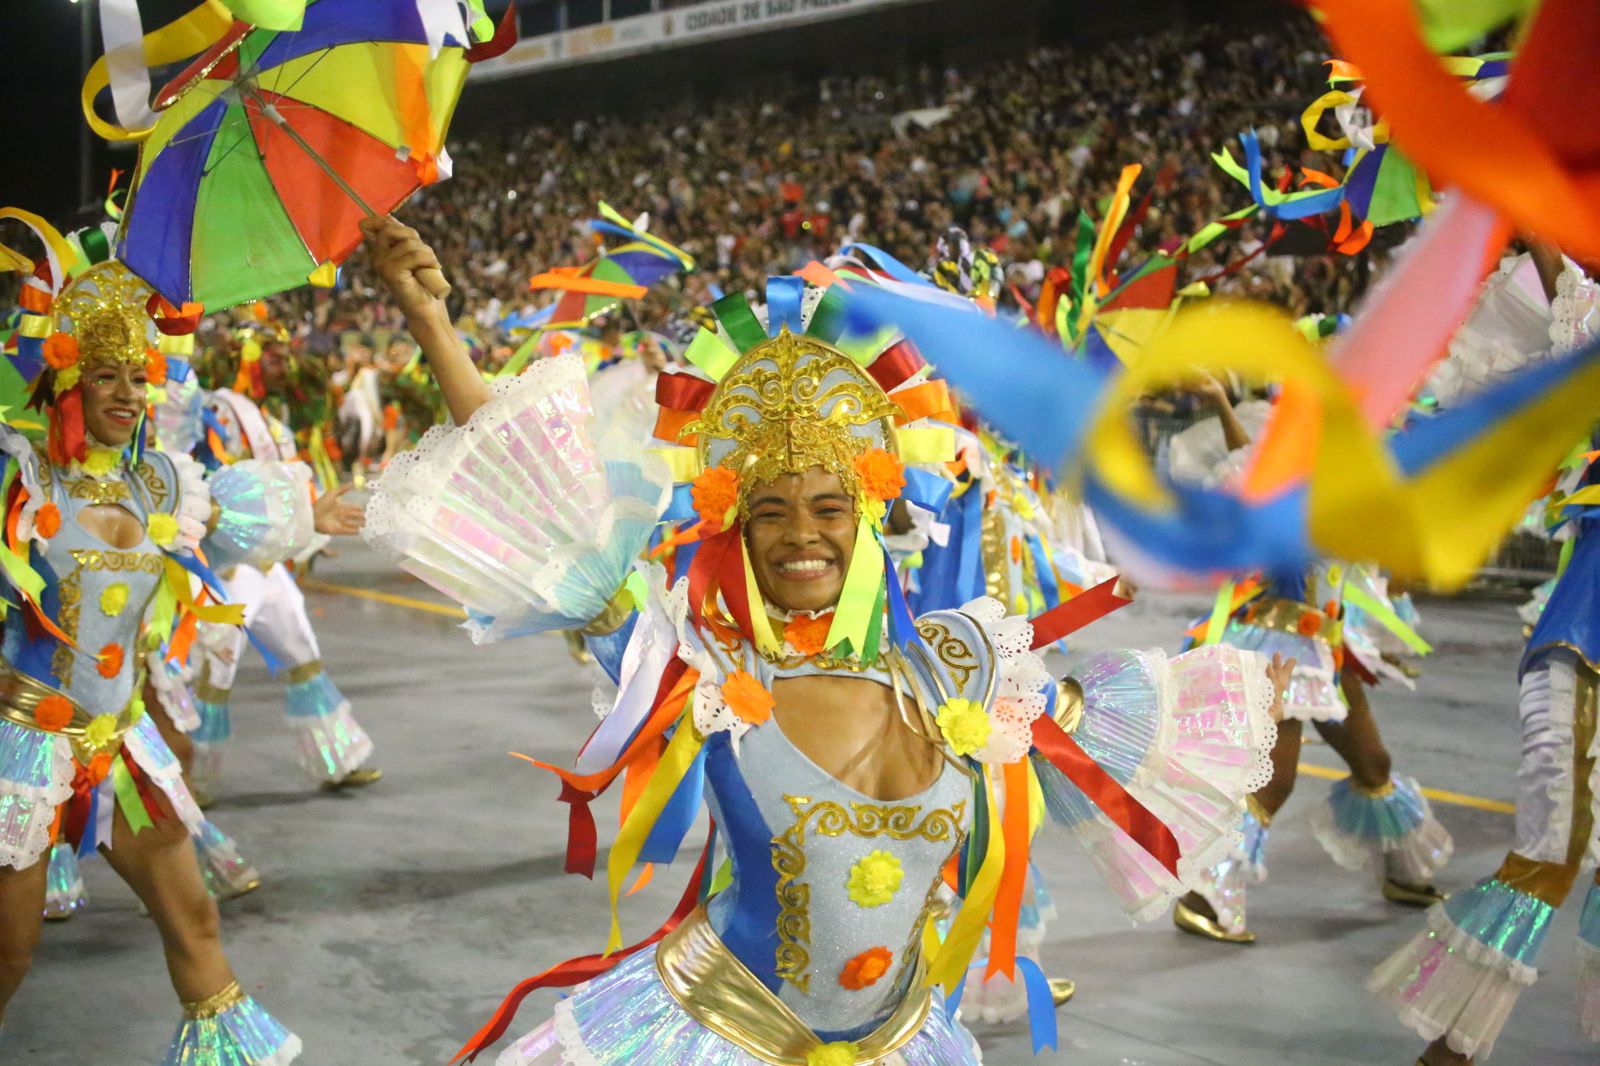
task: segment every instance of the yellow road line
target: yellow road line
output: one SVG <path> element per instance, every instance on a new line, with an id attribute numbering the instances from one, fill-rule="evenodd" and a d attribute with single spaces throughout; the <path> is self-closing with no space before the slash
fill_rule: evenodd
<path id="1" fill-rule="evenodd" d="M 301 588 L 309 591 L 334 593 L 457 619 L 466 618 L 465 613 L 459 608 L 406 596 L 352 586 L 326 582 L 311 578 L 305 578 L 300 581 Z M 1496 813 L 1513 814 L 1516 808 L 1511 803 L 1445 790 L 1424 788 L 1421 793 L 1432 801 Z M 1346 772 L 1301 762 L 1299 770 L 1307 775 L 1328 780 L 1336 780 L 1346 776 Z"/>
<path id="2" fill-rule="evenodd" d="M 1515 814 L 1515 806 L 1510 803 L 1447 790 L 1424 788 L 1420 790 L 1424 796 L 1435 802 L 1466 807 L 1495 813 Z M 1331 769 L 1307 763 L 1300 763 L 1299 772 L 1315 777 L 1330 780 L 1336 780 L 1347 776 L 1347 771 Z"/>
<path id="3" fill-rule="evenodd" d="M 311 578 L 303 578 L 299 583 L 301 588 L 308 591 L 334 593 L 434 614 L 460 620 L 466 617 L 465 612 L 456 607 L 406 596 L 357 587 L 326 582 Z"/>

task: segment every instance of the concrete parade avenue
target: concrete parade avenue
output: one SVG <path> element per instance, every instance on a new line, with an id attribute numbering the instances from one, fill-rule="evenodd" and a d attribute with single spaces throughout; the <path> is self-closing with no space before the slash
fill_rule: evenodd
<path id="1" fill-rule="evenodd" d="M 514 983 L 565 958 L 601 950 L 607 920 L 603 870 L 593 883 L 562 873 L 567 818 L 555 778 L 507 755 L 515 750 L 567 765 L 595 723 L 590 698 L 595 677 L 552 635 L 475 648 L 431 589 L 387 567 L 360 542 L 346 541 L 337 557 L 320 561 L 307 595 L 326 665 L 374 740 L 384 779 L 366 790 L 331 794 L 307 786 L 296 765 L 276 685 L 251 651 L 237 681 L 220 795 L 208 814 L 262 871 L 263 887 L 222 907 L 225 944 L 247 990 L 302 1037 L 305 1066 L 441 1065 L 484 1022 Z M 987 1063 L 1093 1066 L 1411 1066 L 1424 1043 L 1363 989 L 1370 968 L 1419 929 L 1423 914 L 1384 902 L 1371 875 L 1337 868 L 1311 836 L 1308 817 L 1342 766 L 1326 745 L 1308 741 L 1296 793 L 1272 826 L 1269 882 L 1250 891 L 1250 922 L 1260 941 L 1242 949 L 1183 936 L 1166 919 L 1132 928 L 1074 845 L 1047 824 L 1034 847 L 1060 915 L 1047 932 L 1045 972 L 1077 981 L 1077 998 L 1058 1012 L 1061 1048 L 1031 1059 L 1025 1028 L 975 1027 Z M 1518 746 L 1516 665 L 1522 628 L 1509 599 L 1420 600 L 1423 634 L 1436 648 L 1414 693 L 1388 681 L 1371 694 L 1397 772 L 1418 778 L 1457 845 L 1438 887 L 1455 891 L 1494 871 L 1510 842 Z M 33 1066 L 109 1066 L 157 1060 L 179 1016 L 147 917 L 102 861 L 84 862 L 90 905 L 67 923 L 47 924 L 32 972 L 8 1010 L 3 1060 Z M 1597 1051 L 1579 1033 L 1574 1007 L 1576 924 L 1584 893 L 1576 890 L 1552 927 L 1539 982 L 1525 994 L 1489 1061 L 1499 1066 L 1594 1066 Z M 1181 631 L 1210 597 L 1151 594 L 1088 631 L 1077 652 L 1155 645 L 1176 652 Z M 624 940 L 642 938 L 671 911 L 703 839 L 703 825 L 692 831 L 676 866 L 656 869 L 653 884 L 624 902 Z M 528 998 L 509 1033 L 514 1036 L 545 1020 L 557 995 L 544 990 Z M 616 830 L 615 796 L 595 807 L 603 848 Z"/>

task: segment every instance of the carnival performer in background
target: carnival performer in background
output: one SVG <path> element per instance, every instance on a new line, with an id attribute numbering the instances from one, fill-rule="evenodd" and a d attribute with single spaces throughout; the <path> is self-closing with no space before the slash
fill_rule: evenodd
<path id="1" fill-rule="evenodd" d="M 194 689 L 201 724 L 190 736 L 196 747 L 191 779 L 204 803 L 220 788 L 222 748 L 232 733 L 230 707 L 233 685 L 248 636 L 283 680 L 286 721 L 294 738 L 299 762 L 310 780 L 326 789 L 363 787 L 380 779 L 383 771 L 368 765 L 374 745 L 324 666 L 319 645 L 297 583 L 284 562 L 273 562 L 263 568 L 242 558 L 230 566 L 215 565 L 230 602 L 244 605 L 245 626 L 207 627 L 201 640 L 203 657 Z M 294 433 L 253 398 L 231 388 L 217 388 L 204 397 L 205 410 L 190 416 L 190 425 L 174 430 L 182 444 L 192 442 L 195 456 L 212 471 L 249 459 L 300 464 Z M 329 534 L 351 535 L 359 531 L 361 510 L 341 502 L 348 486 L 334 486 L 320 496 L 330 515 Z M 282 361 L 259 360 L 269 392 L 283 383 L 265 376 L 283 374 Z M 300 555 L 303 561 L 327 543 L 324 534 Z"/>
<path id="2" fill-rule="evenodd" d="M 208 895 L 189 838 L 204 821 L 142 697 L 147 656 L 172 633 L 180 610 L 200 616 L 217 612 L 196 602 L 190 581 L 203 537 L 207 556 L 307 538 L 314 520 L 305 483 L 268 464 L 243 464 L 209 486 L 196 463 L 143 448 L 146 389 L 157 329 L 145 309 L 154 294 L 115 261 L 90 266 L 64 287 L 68 264 L 53 250 L 29 284 L 28 311 L 54 327 L 37 352 L 45 362 L 35 392 L 49 426 L 42 451 L 9 427 L 0 430 L 8 461 L 6 505 L 15 534 L 6 550 L 9 594 L 23 604 L 5 616 L 0 703 L 0 1012 L 4 1011 L 28 972 L 40 931 L 46 888 L 46 852 L 59 836 L 83 854 L 98 849 L 143 902 L 162 937 L 171 979 L 185 1012 L 164 1062 L 282 1066 L 298 1057 L 301 1043 L 242 990 L 221 948 L 217 907 Z"/>
<path id="3" fill-rule="evenodd" d="M 1488 1058 L 1521 993 L 1536 982 L 1538 961 L 1554 916 L 1589 863 L 1600 862 L 1600 738 L 1596 724 L 1600 661 L 1600 512 L 1579 493 L 1600 484 L 1600 467 L 1591 460 L 1571 493 L 1553 503 L 1558 525 L 1572 527 L 1573 551 L 1532 631 L 1519 665 L 1522 746 L 1514 844 L 1496 873 L 1429 910 L 1426 928 L 1377 967 L 1368 985 L 1395 1008 L 1402 1022 L 1432 1042 L 1418 1061 L 1421 1066 L 1461 1066 Z M 1561 356 L 1600 337 L 1600 287 L 1551 249 L 1535 245 L 1530 256 L 1510 261 L 1488 281 L 1473 320 L 1503 365 L 1507 351 L 1528 354 L 1529 344 L 1513 344 L 1505 323 L 1527 323 L 1527 292 L 1516 287 L 1515 276 L 1531 260 L 1550 300 L 1541 317 L 1548 351 Z M 1579 1015 L 1587 1036 L 1600 1042 L 1600 873 L 1588 891 L 1579 926 Z M 1456 374 L 1468 380 L 1492 380 L 1499 371 L 1488 364 Z M 1589 445 L 1600 448 L 1600 434 Z"/>
<path id="4" fill-rule="evenodd" d="M 437 259 L 407 226 L 388 220 L 366 224 L 374 261 L 433 367 L 457 425 L 394 462 L 375 489 L 366 536 L 468 607 L 476 640 L 574 626 L 627 633 L 618 701 L 564 779 L 577 826 L 590 800 L 648 751 L 654 763 L 607 860 L 613 902 L 636 858 L 670 862 L 693 821 L 704 781 L 714 824 L 732 862 L 728 886 L 702 900 L 713 851 L 709 846 L 672 922 L 626 951 L 614 921 L 605 958 L 574 960 L 522 985 L 463 1052 L 474 1055 L 498 1039 L 529 990 L 591 978 L 557 1006 L 557 1017 L 503 1051 L 501 1065 L 785 1062 L 837 1066 L 893 1061 L 929 1066 L 978 1062 L 978 1052 L 937 989 L 955 990 L 986 927 L 994 972 L 1030 974 L 1014 948 L 1031 835 L 1030 762 L 1053 816 L 1073 829 L 1130 913 L 1162 913 L 1188 876 L 1228 847 L 1246 793 L 1267 776 L 1275 687 L 1292 665 L 1222 646 L 1169 661 L 1159 653 L 1110 652 L 1057 686 L 1030 649 L 1053 638 L 1049 615 L 1033 626 L 988 599 L 911 619 L 881 538 L 883 517 L 905 490 L 904 459 L 948 449 L 948 434 L 922 423 L 896 424 L 896 393 L 929 373 L 906 344 L 858 362 L 835 346 L 844 325 L 838 297 L 773 278 L 761 312 L 739 295 L 717 303 L 718 326 L 688 350 L 697 371 L 663 376 L 657 395 L 686 419 L 667 452 L 676 475 L 643 456 L 599 455 L 586 438 L 590 413 L 579 361 L 557 358 L 489 387 L 450 331 Z M 687 577 L 669 590 L 659 568 L 635 564 L 678 476 L 690 482 L 704 533 Z M 941 944 L 928 919 L 942 871 L 954 858 L 963 904 Z M 579 832 L 569 840 L 568 869 L 592 868 L 593 845 Z"/>
<path id="5" fill-rule="evenodd" d="M 1335 783 L 1311 820 L 1314 834 L 1335 862 L 1349 869 L 1374 869 L 1384 899 L 1410 906 L 1428 906 L 1443 898 L 1431 883 L 1454 849 L 1451 837 L 1433 814 L 1415 779 L 1395 774 L 1365 690 L 1385 668 L 1373 631 L 1380 616 L 1397 631 L 1413 636 L 1386 595 L 1384 579 L 1357 565 L 1325 562 L 1303 572 L 1254 576 L 1229 609 L 1219 640 L 1238 647 L 1295 657 L 1297 664 L 1285 698 L 1285 711 L 1272 757 L 1272 780 L 1250 796 L 1239 850 L 1202 876 L 1201 883 L 1174 908 L 1174 922 L 1181 931 L 1224 943 L 1249 944 L 1256 939 L 1247 922 L 1248 887 L 1266 880 L 1265 848 L 1271 823 L 1295 787 L 1304 724 L 1310 722 L 1350 769 L 1349 776 Z M 1174 474 L 1202 472 L 1221 453 L 1209 476 L 1217 480 L 1242 464 L 1254 433 L 1266 422 L 1266 404 L 1252 404 L 1237 413 L 1222 382 L 1202 373 L 1195 390 L 1218 411 L 1217 424 L 1202 423 L 1173 439 Z M 1362 640 L 1346 640 L 1343 630 L 1352 605 L 1362 611 Z M 1220 428 L 1220 442 L 1202 443 Z"/>

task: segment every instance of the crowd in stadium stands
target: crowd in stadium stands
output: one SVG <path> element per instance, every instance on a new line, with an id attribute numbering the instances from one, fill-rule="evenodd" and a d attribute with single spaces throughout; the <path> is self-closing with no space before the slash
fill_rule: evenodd
<path id="1" fill-rule="evenodd" d="M 690 306 L 709 302 L 711 287 L 742 289 L 830 254 L 848 239 L 874 244 L 921 269 L 937 237 L 953 224 L 994 248 L 1015 291 L 1032 300 L 1048 268 L 1070 262 L 1079 210 L 1098 218 L 1124 164 L 1140 162 L 1157 189 L 1128 258 L 1172 247 L 1209 221 L 1249 203 L 1244 187 L 1218 170 L 1209 156 L 1251 126 L 1259 132 L 1270 173 L 1301 161 L 1300 111 L 1325 88 L 1326 44 L 1308 19 L 1266 29 L 1203 25 L 1081 49 L 1048 46 L 1007 61 L 966 69 L 920 70 L 911 78 L 836 78 L 782 95 L 752 92 L 704 106 L 594 116 L 573 122 L 505 128 L 452 143 L 455 177 L 422 193 L 400 213 L 435 246 L 454 285 L 452 309 L 491 369 L 514 350 L 501 319 L 550 300 L 526 287 L 531 274 L 592 258 L 597 242 L 582 226 L 602 198 L 630 217 L 648 211 L 650 229 L 695 255 L 698 271 L 651 294 L 628 320 L 663 331 Z M 272 308 L 308 358 L 329 358 L 339 379 L 371 366 L 389 382 L 411 354 L 402 341 L 390 352 L 387 337 L 401 325 L 374 289 L 359 252 L 345 268 L 336 292 L 305 290 L 279 299 Z M 1277 302 L 1297 314 L 1348 310 L 1371 265 L 1331 255 L 1259 255 L 1212 287 Z M 1263 230 L 1249 223 L 1188 262 L 1182 283 L 1214 276 L 1261 246 Z M 514 91 L 514 83 L 499 82 L 485 91 Z"/>

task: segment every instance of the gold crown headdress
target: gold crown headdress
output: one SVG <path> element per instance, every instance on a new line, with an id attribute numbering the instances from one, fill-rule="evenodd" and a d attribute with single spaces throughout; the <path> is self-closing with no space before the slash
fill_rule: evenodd
<path id="1" fill-rule="evenodd" d="M 898 410 L 881 386 L 844 352 L 815 337 L 791 333 L 784 325 L 776 336 L 762 341 L 738 358 L 721 379 L 699 417 L 685 429 L 696 434 L 701 465 L 727 468 L 739 476 L 739 507 L 742 515 L 750 486 L 818 467 L 838 476 L 850 495 L 863 496 L 862 476 L 855 462 L 872 448 L 897 455 L 893 418 Z"/>
<path id="2" fill-rule="evenodd" d="M 144 364 L 151 349 L 156 346 L 159 334 L 147 306 L 155 291 L 118 261 L 109 260 L 90 267 L 71 281 L 56 298 L 51 309 L 57 334 L 74 338 L 81 361 L 86 364 L 109 362 Z"/>
<path id="3" fill-rule="evenodd" d="M 837 476 L 859 507 L 856 546 L 824 648 L 872 663 L 878 654 L 890 565 L 880 536 L 887 505 L 902 495 L 908 484 L 903 462 L 941 462 L 954 456 L 952 431 L 930 424 L 950 413 L 948 389 L 927 377 L 926 365 L 910 346 L 883 336 L 844 336 L 844 297 L 839 288 L 807 289 L 798 277 L 769 278 L 766 307 L 758 312 L 738 293 L 715 303 L 717 330 L 703 329 L 683 354 L 693 371 L 664 373 L 657 380 L 658 438 L 680 445 L 663 451 L 679 482 L 693 482 L 690 495 L 701 522 L 672 536 L 672 544 L 734 532 L 752 486 L 817 467 Z M 747 560 L 742 588 L 713 561 L 743 550 L 741 537 L 702 551 L 691 565 L 714 600 L 718 590 L 732 616 L 765 655 L 779 650 Z M 908 625 L 894 624 L 894 633 L 908 632 Z"/>

